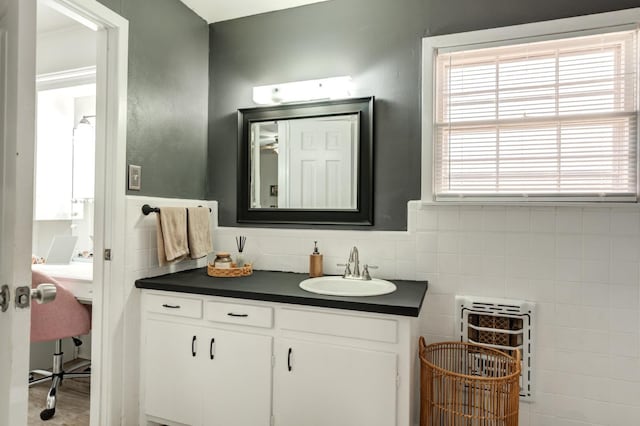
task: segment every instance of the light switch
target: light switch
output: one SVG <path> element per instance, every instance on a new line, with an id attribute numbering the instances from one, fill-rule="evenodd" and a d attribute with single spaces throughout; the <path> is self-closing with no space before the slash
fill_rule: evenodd
<path id="1" fill-rule="evenodd" d="M 130 163 L 128 171 L 128 190 L 141 190 L 141 166 L 137 165 L 131 165 Z"/>

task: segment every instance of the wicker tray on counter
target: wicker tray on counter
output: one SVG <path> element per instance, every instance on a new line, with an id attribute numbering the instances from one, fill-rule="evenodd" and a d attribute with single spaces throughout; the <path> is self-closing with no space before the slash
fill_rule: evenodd
<path id="1" fill-rule="evenodd" d="M 215 268 L 212 264 L 208 264 L 207 269 L 207 275 L 214 277 L 240 277 L 252 275 L 253 270 L 251 264 L 246 264 L 242 267 L 234 267 L 235 265 L 233 263 L 231 268 Z"/>

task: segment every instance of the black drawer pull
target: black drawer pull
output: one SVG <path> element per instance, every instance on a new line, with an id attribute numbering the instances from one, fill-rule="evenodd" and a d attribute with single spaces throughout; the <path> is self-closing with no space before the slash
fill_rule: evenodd
<path id="1" fill-rule="evenodd" d="M 214 350 L 215 338 L 211 338 L 210 345 L 210 359 L 213 360 L 215 356 L 213 350 Z"/>
<path id="2" fill-rule="evenodd" d="M 180 309 L 180 305 L 175 305 L 163 304 L 162 306 L 166 308 L 175 309 Z"/>
<path id="3" fill-rule="evenodd" d="M 248 317 L 248 314 L 238 314 L 230 312 L 226 314 L 229 316 L 234 317 Z"/>
<path id="4" fill-rule="evenodd" d="M 293 348 L 289 348 L 288 351 L 287 363 L 288 371 L 292 371 L 291 361 L 292 349 Z"/>
<path id="5" fill-rule="evenodd" d="M 195 334 L 192 339 L 191 348 L 193 358 L 194 357 L 196 356 L 196 338 Z"/>

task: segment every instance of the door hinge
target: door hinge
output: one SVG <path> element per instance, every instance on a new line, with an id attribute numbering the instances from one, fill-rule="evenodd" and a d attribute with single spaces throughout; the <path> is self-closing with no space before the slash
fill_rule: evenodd
<path id="1" fill-rule="evenodd" d="M 111 249 L 105 249 L 104 252 L 104 260 L 106 261 L 110 261 L 111 259 Z"/>
<path id="2" fill-rule="evenodd" d="M 397 375 L 396 378 L 396 387 L 399 388 L 400 386 L 400 375 Z"/>
<path id="3" fill-rule="evenodd" d="M 270 426 L 275 426 L 275 417 L 272 415 L 271 414 L 270 421 Z"/>
<path id="4" fill-rule="evenodd" d="M 0 290 L 0 310 L 1 312 L 5 312 L 8 308 L 10 300 L 10 290 L 8 286 L 9 285 L 3 285 Z"/>
<path id="5" fill-rule="evenodd" d="M 272 368 L 275 368 L 276 362 L 275 356 L 273 355 L 272 354 L 271 360 L 271 364 Z"/>

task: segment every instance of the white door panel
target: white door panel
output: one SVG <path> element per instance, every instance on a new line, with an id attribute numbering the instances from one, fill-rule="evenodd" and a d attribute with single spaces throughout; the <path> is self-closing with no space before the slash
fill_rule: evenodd
<path id="1" fill-rule="evenodd" d="M 34 142 L 35 138 L 35 21 L 36 17 L 35 0 L 2 0 L 0 4 L 0 286 L 9 285 L 11 298 L 7 311 L 0 313 L 0 425 L 26 425 L 27 417 L 30 310 L 15 308 L 15 287 L 32 285 L 30 269 Z"/>
<path id="2" fill-rule="evenodd" d="M 378 426 L 390 426 L 396 424 L 396 386 L 397 354 L 289 339 L 283 339 L 277 347 L 274 380 L 274 413 L 277 425 L 286 426 L 353 426 L 357 425 Z"/>
<path id="3" fill-rule="evenodd" d="M 145 337 L 146 341 L 145 352 L 142 359 L 146 364 L 146 373 L 144 385 L 146 389 L 146 414 L 180 423 L 191 425 L 201 425 L 201 414 L 200 410 L 202 394 L 202 390 L 199 385 L 202 373 L 198 363 L 207 350 L 205 341 L 201 337 L 203 329 L 168 322 L 154 321 L 149 321 Z"/>
<path id="4" fill-rule="evenodd" d="M 289 164 L 279 166 L 279 170 L 289 170 L 288 176 L 279 176 L 279 206 L 291 208 L 320 209 L 356 209 L 356 165 L 357 148 L 354 144 L 354 122 L 341 120 L 302 120 L 290 120 L 285 135 L 281 136 L 281 152 L 286 149 L 286 154 L 280 157 Z"/>
<path id="5" fill-rule="evenodd" d="M 207 353 L 203 358 L 206 367 L 202 368 L 204 384 L 203 389 L 204 425 L 211 426 L 223 425 L 228 426 L 269 426 L 271 410 L 271 373 L 272 337 L 220 330 L 207 330 L 206 335 Z"/>

